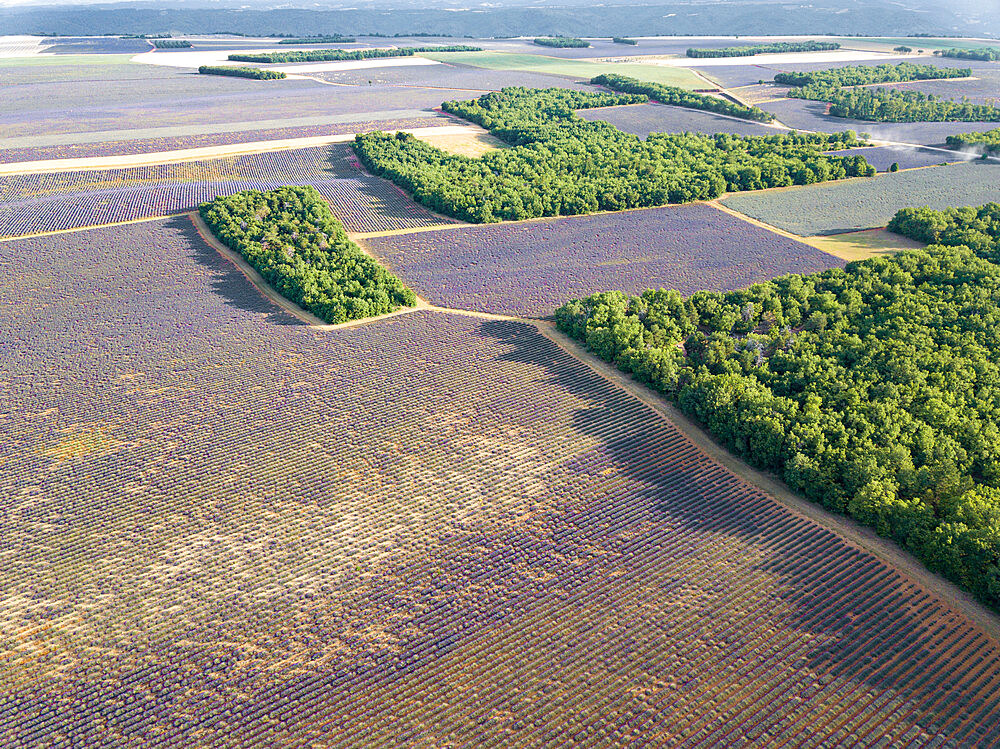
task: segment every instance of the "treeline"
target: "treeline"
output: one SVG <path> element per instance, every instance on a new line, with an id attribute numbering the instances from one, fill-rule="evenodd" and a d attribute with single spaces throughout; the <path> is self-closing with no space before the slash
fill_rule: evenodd
<path id="1" fill-rule="evenodd" d="M 1000 268 L 965 246 L 934 246 L 848 265 L 844 268 L 811 275 L 789 275 L 733 293 L 698 292 L 685 300 L 677 291 L 649 291 L 635 298 L 614 291 L 571 302 L 556 311 L 557 325 L 598 355 L 668 396 L 732 451 L 758 467 L 776 472 L 797 492 L 835 512 L 845 513 L 899 544 L 995 609 L 1000 608 L 1000 341 Z M 944 220 L 952 227 L 926 235 L 977 242 L 988 232 L 991 244 L 979 254 L 995 256 L 1000 206 L 993 205 L 986 219 L 974 210 Z M 990 231 L 961 231 L 962 224 L 989 223 Z"/>
<path id="2" fill-rule="evenodd" d="M 982 61 L 1000 61 L 1000 48 L 971 48 L 957 49 L 940 50 L 936 50 L 934 54 L 949 58 L 968 59 Z"/>
<path id="3" fill-rule="evenodd" d="M 968 77 L 972 71 L 967 68 L 941 68 L 931 65 L 916 65 L 904 62 L 877 66 L 852 66 L 821 71 L 778 73 L 774 82 L 794 87 L 787 93 L 790 97 L 830 102 L 829 112 L 832 116 L 883 122 L 952 121 L 972 121 L 979 122 L 1000 121 L 1000 109 L 991 105 L 974 104 L 964 99 L 960 101 L 942 100 L 932 95 L 917 91 L 886 88 L 864 88 L 873 84 Z"/>
<path id="4" fill-rule="evenodd" d="M 687 57 L 695 58 L 747 57 L 761 54 L 801 52 L 830 51 L 840 49 L 841 44 L 832 42 L 808 41 L 804 42 L 780 42 L 716 48 L 689 48 L 686 52 Z"/>
<path id="5" fill-rule="evenodd" d="M 955 247 L 960 246 L 969 247 L 978 255 L 995 263 L 1000 261 L 1000 204 L 991 203 L 980 207 L 964 207 L 935 210 L 928 207 L 906 208 L 898 211 L 889 224 L 888 230 L 927 244 L 938 244 Z"/>
<path id="6" fill-rule="evenodd" d="M 682 88 L 655 83 L 642 82 L 635 78 L 614 74 L 603 74 L 591 79 L 591 84 L 602 85 L 613 90 L 628 93 L 645 95 L 650 99 L 661 103 L 706 111 L 759 122 L 771 122 L 775 118 L 772 114 L 757 107 L 749 107 L 719 98 L 696 93 Z"/>
<path id="7" fill-rule="evenodd" d="M 948 136 L 945 141 L 949 147 L 959 149 L 973 147 L 981 147 L 986 155 L 1000 154 L 1000 129 L 994 129 L 985 132 L 969 133 Z"/>
<path id="8" fill-rule="evenodd" d="M 201 65 L 197 71 L 201 74 L 219 75 L 262 80 L 286 79 L 286 72 L 267 70 L 258 68 L 231 66 L 219 66 Z"/>
<path id="9" fill-rule="evenodd" d="M 326 35 L 324 36 L 305 37 L 293 38 L 283 38 L 277 44 L 282 45 L 322 44 L 326 43 L 353 43 L 357 41 L 355 37 L 336 35 Z"/>
<path id="10" fill-rule="evenodd" d="M 634 46 L 638 44 L 637 40 L 631 38 L 619 37 L 613 37 L 612 39 L 613 43 L 619 44 L 630 45 Z"/>
<path id="11" fill-rule="evenodd" d="M 405 133 L 394 135 L 379 132 L 357 135 L 354 146 L 360 160 L 373 173 L 388 178 L 435 211 L 476 223 L 587 213 L 716 198 L 726 191 L 753 190 L 875 174 L 875 169 L 861 156 L 840 157 L 822 153 L 859 144 L 853 132 L 834 135 L 786 133 L 763 137 L 746 137 L 727 134 L 651 134 L 644 141 L 605 122 L 587 122 L 574 113 L 577 109 L 646 102 L 647 96 L 548 89 L 506 88 L 471 101 L 445 102 L 443 110 L 481 125 L 512 146 L 472 158 L 448 154 Z"/>
<path id="12" fill-rule="evenodd" d="M 277 64 L 288 63 L 340 61 L 409 56 L 422 52 L 459 52 L 482 51 L 482 48 L 464 45 L 425 47 L 360 49 L 356 50 L 318 50 L 260 53 L 229 54 L 228 59 L 234 61 Z"/>
<path id="13" fill-rule="evenodd" d="M 886 83 L 957 78 L 971 76 L 971 70 L 967 68 L 944 68 L 929 64 L 919 65 L 907 62 L 893 64 L 889 63 L 876 66 L 848 66 L 815 71 L 778 73 L 774 79 L 776 83 L 793 87 L 811 87 L 837 89 L 850 86 L 861 86 Z"/>
<path id="14" fill-rule="evenodd" d="M 226 245 L 239 253 L 282 295 L 329 323 L 339 323 L 388 313 L 401 307 L 415 305 L 415 295 L 397 278 L 367 255 L 349 239 L 341 223 L 334 217 L 322 196 L 312 186 L 280 188 L 269 192 L 247 191 L 216 199 L 200 206 L 199 212 L 214 234 Z"/>
<path id="15" fill-rule="evenodd" d="M 534 44 L 547 47 L 556 48 L 582 48 L 591 47 L 590 43 L 577 38 L 561 37 L 540 37 L 533 40 Z"/>
<path id="16" fill-rule="evenodd" d="M 191 48 L 192 46 L 191 42 L 187 40 L 163 39 L 152 40 L 153 46 L 157 49 L 186 48 Z"/>

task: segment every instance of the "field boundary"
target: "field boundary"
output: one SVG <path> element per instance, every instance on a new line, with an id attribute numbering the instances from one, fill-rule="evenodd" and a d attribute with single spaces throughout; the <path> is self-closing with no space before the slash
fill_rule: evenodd
<path id="1" fill-rule="evenodd" d="M 655 411 L 673 425 L 708 457 L 794 514 L 819 525 L 836 534 L 848 543 L 870 554 L 919 586 L 923 587 L 963 614 L 987 636 L 1000 643 L 1000 618 L 954 584 L 929 570 L 914 557 L 897 545 L 880 537 L 872 530 L 847 517 L 833 514 L 818 505 L 798 496 L 776 476 L 754 468 L 716 442 L 708 432 L 685 415 L 664 397 L 585 349 L 577 342 L 557 329 L 554 323 L 536 320 L 522 320 L 532 325 L 544 336 L 565 352 L 590 368 L 600 376 Z"/>
<path id="2" fill-rule="evenodd" d="M 258 141 L 120 156 L 103 156 L 42 160 L 0 164 L 0 176 L 8 176 L 71 171 L 84 171 L 147 166 L 213 159 L 239 155 L 315 147 L 353 141 L 358 133 L 343 133 L 343 134 L 263 141 Z M 482 128 L 472 125 L 444 125 L 432 127 L 405 129 L 401 130 L 415 134 L 456 135 L 480 132 Z M 401 131 L 393 129 L 381 131 L 391 134 Z"/>
<path id="3" fill-rule="evenodd" d="M 191 212 L 187 214 L 202 240 L 235 266 L 259 292 L 284 311 L 298 319 L 311 328 L 326 331 L 344 329 L 410 313 L 426 307 L 426 303 L 421 304 L 419 299 L 416 307 L 403 307 L 395 311 L 376 316 L 334 324 L 327 323 L 280 294 L 263 279 L 259 272 L 247 263 L 243 257 L 229 248 L 216 238 L 208 226 L 197 212 Z"/>

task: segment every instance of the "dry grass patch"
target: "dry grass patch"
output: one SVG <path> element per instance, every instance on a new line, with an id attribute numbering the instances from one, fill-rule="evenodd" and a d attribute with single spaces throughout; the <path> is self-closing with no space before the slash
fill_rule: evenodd
<path id="1" fill-rule="evenodd" d="M 418 139 L 452 154 L 476 158 L 488 152 L 507 146 L 503 141 L 484 131 L 455 134 L 447 134 L 427 133 L 416 135 Z"/>
<path id="2" fill-rule="evenodd" d="M 809 245 L 847 261 L 863 260 L 885 255 L 891 255 L 902 250 L 920 248 L 926 246 L 921 243 L 883 229 L 868 230 L 834 235 L 809 237 L 801 240 Z"/>

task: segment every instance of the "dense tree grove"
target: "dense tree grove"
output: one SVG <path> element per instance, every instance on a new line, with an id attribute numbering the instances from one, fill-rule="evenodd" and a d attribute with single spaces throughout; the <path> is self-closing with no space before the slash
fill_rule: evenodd
<path id="1" fill-rule="evenodd" d="M 972 75 L 969 68 L 941 68 L 931 65 L 916 65 L 904 62 L 895 65 L 887 64 L 876 66 L 853 66 L 819 71 L 780 73 L 774 79 L 776 83 L 793 86 L 787 94 L 791 97 L 830 102 L 830 115 L 841 117 L 886 122 L 949 121 L 1000 121 L 1000 108 L 990 105 L 974 104 L 965 99 L 960 101 L 942 100 L 919 91 L 864 87 L 872 84 L 965 77 Z"/>
<path id="2" fill-rule="evenodd" d="M 200 206 L 200 214 L 216 236 L 229 247 L 238 252 L 281 294 L 329 323 L 338 323 L 384 314 L 415 303 L 415 296 L 401 281 L 378 264 L 348 238 L 341 223 L 333 217 L 326 202 L 314 187 L 282 187 L 269 192 L 247 191 L 216 199 Z"/>
<path id="3" fill-rule="evenodd" d="M 201 65 L 198 70 L 200 74 L 220 75 L 265 80 L 273 80 L 286 78 L 286 73 L 279 71 L 275 71 L 258 68 L 231 66 L 223 66 Z"/>
<path id="4" fill-rule="evenodd" d="M 230 54 L 227 58 L 231 61 L 278 64 L 285 63 L 339 61 L 408 56 L 423 52 L 465 52 L 482 51 L 482 48 L 464 45 L 390 48 L 347 50 L 336 49 L 330 50 L 312 50 L 283 52 Z"/>
<path id="5" fill-rule="evenodd" d="M 392 180 L 429 208 L 467 221 L 479 223 L 652 206 L 715 198 L 727 191 L 753 190 L 875 174 L 875 169 L 861 156 L 837 157 L 822 152 L 855 146 L 860 142 L 852 131 L 833 135 L 787 132 L 764 137 L 747 137 L 728 134 L 651 134 L 645 141 L 604 122 L 587 122 L 574 113 L 577 109 L 643 102 L 646 96 L 551 89 L 507 88 L 470 101 L 445 102 L 444 110 L 485 127 L 511 146 L 473 158 L 449 154 L 403 132 L 395 135 L 378 132 L 357 135 L 354 146 L 362 163 L 372 172 Z"/>
<path id="6" fill-rule="evenodd" d="M 620 92 L 645 95 L 651 100 L 666 104 L 707 111 L 759 122 L 771 122 L 775 118 L 772 114 L 754 106 L 750 107 L 723 99 L 693 92 L 682 88 L 656 83 L 647 83 L 631 77 L 615 74 L 603 74 L 591 79 L 591 84 L 604 86 L 612 90 Z"/>
<path id="7" fill-rule="evenodd" d="M 893 218 L 887 228 L 891 231 L 928 244 L 969 247 L 979 255 L 993 262 L 1000 262 L 997 252 L 1000 247 L 1000 204 L 992 203 L 979 207 L 950 208 L 941 211 L 923 207 L 901 209 Z"/>
<path id="8" fill-rule="evenodd" d="M 931 64 L 921 65 L 905 62 L 893 64 L 889 63 L 876 66 L 853 66 L 801 72 L 786 72 L 777 74 L 774 79 L 776 83 L 796 87 L 813 87 L 837 89 L 850 86 L 860 86 L 884 83 L 957 78 L 971 76 L 971 68 L 942 68 Z"/>
<path id="9" fill-rule="evenodd" d="M 296 38 L 285 38 L 280 40 L 277 44 L 284 45 L 316 44 L 333 43 L 353 43 L 357 41 L 355 37 L 336 35 L 327 35 L 325 36 L 304 37 Z"/>
<path id="10" fill-rule="evenodd" d="M 935 225 L 922 236 L 950 241 L 967 240 L 976 247 L 936 245 L 813 275 L 789 275 L 733 293 L 698 292 L 685 300 L 677 291 L 651 290 L 636 298 L 612 291 L 566 304 L 556 312 L 557 325 L 599 355 L 669 396 L 682 410 L 705 426 L 720 442 L 755 465 L 778 473 L 792 488 L 833 511 L 845 513 L 895 541 L 994 608 L 1000 608 L 1000 340 L 1000 267 L 984 258 L 997 256 L 1000 205 L 930 217 L 920 211 L 896 223 Z"/>
<path id="11" fill-rule="evenodd" d="M 832 42 L 806 41 L 804 42 L 780 42 L 716 48 L 689 48 L 686 53 L 687 57 L 697 58 L 741 57 L 772 53 L 830 51 L 840 49 L 841 44 Z"/>
<path id="12" fill-rule="evenodd" d="M 946 137 L 947 145 L 952 148 L 982 148 L 984 153 L 988 155 L 1000 154 L 1000 128 L 983 132 L 959 134 Z"/>
<path id="13" fill-rule="evenodd" d="M 152 41 L 153 46 L 157 49 L 165 49 L 188 48 L 192 47 L 191 42 L 187 40 L 165 39 L 157 39 Z"/>
<path id="14" fill-rule="evenodd" d="M 954 49 L 941 50 L 935 51 L 935 54 L 947 57 L 961 59 L 968 59 L 980 61 L 1000 61 L 1000 48 L 995 47 L 993 48 L 976 48 Z"/>
<path id="15" fill-rule="evenodd" d="M 619 44 L 630 45 L 634 46 L 638 44 L 637 40 L 631 38 L 621 37 L 613 37 L 612 39 L 613 43 Z"/>
<path id="16" fill-rule="evenodd" d="M 533 40 L 534 44 L 554 48 L 586 48 L 591 46 L 589 42 L 577 38 L 561 37 L 540 37 Z"/>

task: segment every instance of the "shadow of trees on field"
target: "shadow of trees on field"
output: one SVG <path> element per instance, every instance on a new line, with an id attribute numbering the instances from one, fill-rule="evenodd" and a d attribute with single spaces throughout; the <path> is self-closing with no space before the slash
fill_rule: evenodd
<path id="1" fill-rule="evenodd" d="M 267 314 L 267 323 L 284 326 L 304 326 L 306 323 L 283 311 L 266 297 L 230 262 L 222 256 L 201 237 L 187 214 L 179 214 L 167 220 L 166 225 L 177 232 L 186 240 L 193 259 L 212 273 L 212 290 L 224 299 L 226 304 L 243 311 L 259 314 Z"/>

